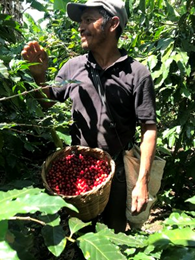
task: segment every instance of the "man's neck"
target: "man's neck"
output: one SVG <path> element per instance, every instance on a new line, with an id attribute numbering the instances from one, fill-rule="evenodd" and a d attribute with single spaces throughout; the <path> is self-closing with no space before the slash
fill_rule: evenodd
<path id="1" fill-rule="evenodd" d="M 92 51 L 93 56 L 98 64 L 102 69 L 105 69 L 112 65 L 115 62 L 121 57 L 121 54 L 118 48 L 116 47 L 108 49 L 101 49 L 100 51 L 96 50 L 97 51 Z"/>

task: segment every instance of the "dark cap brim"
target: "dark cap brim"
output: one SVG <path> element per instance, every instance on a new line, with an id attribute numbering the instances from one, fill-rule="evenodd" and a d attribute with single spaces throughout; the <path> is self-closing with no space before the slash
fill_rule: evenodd
<path id="1" fill-rule="evenodd" d="M 85 9 L 85 5 L 81 4 L 72 3 L 68 3 L 67 6 L 67 11 L 68 17 L 72 20 L 76 22 L 80 22 L 81 20 L 81 15 L 84 9 Z"/>
<path id="2" fill-rule="evenodd" d="M 67 11 L 68 17 L 72 20 L 76 22 L 81 22 L 81 16 L 85 8 L 90 7 L 94 7 L 103 6 L 100 4 L 95 4 L 91 5 L 83 4 L 72 3 L 68 3 L 67 6 Z"/>

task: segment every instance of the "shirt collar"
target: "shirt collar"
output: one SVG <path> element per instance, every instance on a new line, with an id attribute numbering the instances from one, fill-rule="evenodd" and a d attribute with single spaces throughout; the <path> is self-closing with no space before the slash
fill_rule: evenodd
<path id="1" fill-rule="evenodd" d="M 102 69 L 96 62 L 94 57 L 93 56 L 92 52 L 90 51 L 87 55 L 86 64 L 92 66 L 94 68 L 102 70 Z M 127 53 L 125 49 L 119 49 L 120 53 L 121 53 L 121 57 L 117 60 L 110 66 L 109 67 L 109 68 L 113 66 L 117 63 L 123 62 L 124 60 L 128 59 L 128 57 Z"/>

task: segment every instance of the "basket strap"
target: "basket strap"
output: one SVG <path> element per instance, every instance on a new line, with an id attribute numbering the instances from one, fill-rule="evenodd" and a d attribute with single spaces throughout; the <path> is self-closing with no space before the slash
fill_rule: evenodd
<path id="1" fill-rule="evenodd" d="M 107 113 L 111 120 L 110 127 L 114 128 L 115 130 L 116 135 L 122 149 L 123 151 L 124 149 L 124 145 L 122 143 L 116 127 L 116 123 L 111 112 L 109 105 L 106 99 L 106 94 L 102 85 L 101 79 L 100 78 L 99 71 L 93 67 L 91 66 L 90 66 L 92 78 L 93 78 L 93 82 L 96 89 L 98 93 L 101 100 L 103 106 L 106 107 Z"/>

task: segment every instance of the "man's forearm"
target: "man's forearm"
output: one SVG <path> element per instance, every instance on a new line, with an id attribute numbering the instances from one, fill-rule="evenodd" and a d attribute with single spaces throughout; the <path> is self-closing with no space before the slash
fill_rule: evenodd
<path id="1" fill-rule="evenodd" d="M 152 124 L 153 125 L 142 125 L 142 138 L 140 148 L 141 154 L 140 165 L 140 169 L 139 173 L 138 182 L 142 182 L 147 184 L 149 180 L 149 175 L 152 164 L 154 157 L 156 149 L 156 145 L 157 131 L 156 125 Z"/>
<path id="2" fill-rule="evenodd" d="M 131 208 L 132 214 L 136 214 L 144 210 L 148 202 L 148 184 L 150 171 L 154 157 L 155 153 L 156 145 L 157 130 L 156 125 L 144 125 L 144 123 L 141 127 L 142 133 L 142 138 L 140 148 L 141 151 L 140 166 L 138 178 L 135 186 L 132 192 L 132 204 Z"/>

